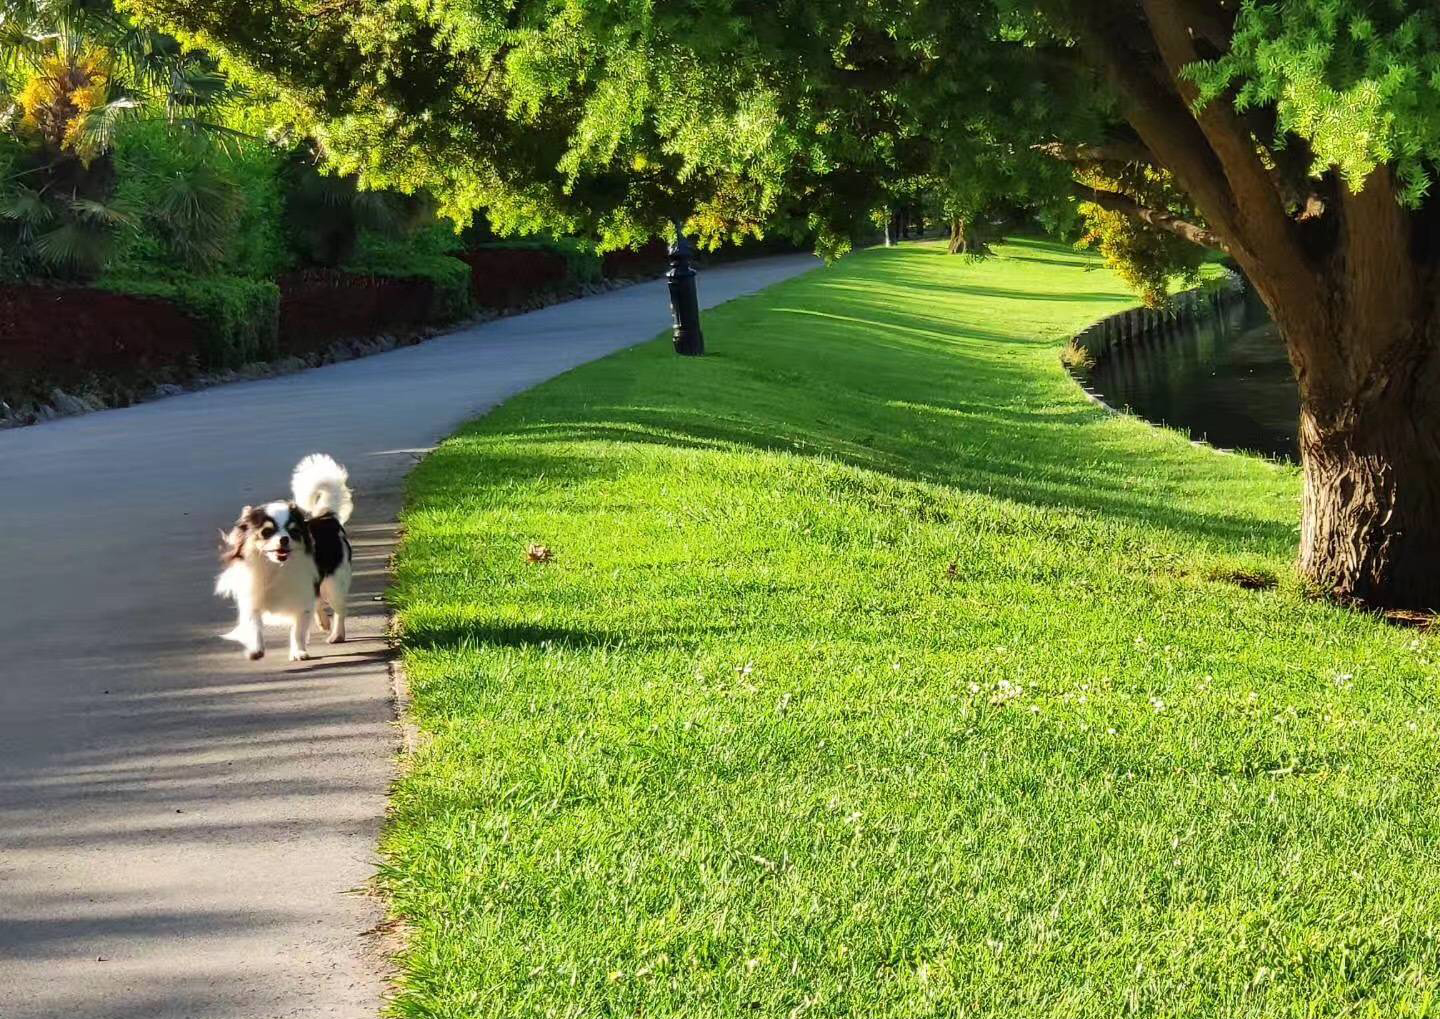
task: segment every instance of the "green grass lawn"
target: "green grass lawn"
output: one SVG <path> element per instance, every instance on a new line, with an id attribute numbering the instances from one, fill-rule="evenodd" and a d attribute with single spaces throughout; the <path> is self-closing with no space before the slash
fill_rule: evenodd
<path id="1" fill-rule="evenodd" d="M 1292 573 L 1300 485 L 1296 470 L 1195 447 L 1181 436 L 1093 407 L 1062 370 L 1057 355 L 1069 333 L 1130 302 L 1115 277 L 1062 246 L 1015 242 L 973 265 L 930 245 L 875 250 L 706 314 L 709 357 L 678 360 L 658 341 L 572 372 L 508 403 L 440 447 L 413 474 L 394 596 L 422 747 L 395 792 L 383 878 L 411 934 L 395 1014 L 432 1017 L 819 1017 L 1410 1016 L 1440 1011 L 1440 898 L 1436 649 L 1432 640 L 1306 599 Z M 1246 591 L 1225 578 L 1237 569 L 1279 576 L 1278 588 Z M 526 562 L 530 542 L 551 547 L 552 562 Z"/>

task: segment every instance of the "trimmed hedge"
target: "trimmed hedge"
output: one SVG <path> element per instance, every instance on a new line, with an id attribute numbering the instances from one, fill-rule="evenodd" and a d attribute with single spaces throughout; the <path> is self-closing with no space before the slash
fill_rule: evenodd
<path id="1" fill-rule="evenodd" d="M 648 242 L 636 249 L 624 248 L 605 252 L 602 258 L 602 272 L 606 279 L 627 278 L 639 278 L 661 275 L 668 267 L 668 245 L 661 239 L 653 238 Z"/>
<path id="2" fill-rule="evenodd" d="M 432 287 L 430 305 L 417 324 L 446 324 L 467 316 L 472 308 L 469 270 L 465 263 L 450 255 L 422 253 L 400 249 L 377 248 L 360 252 L 341 268 L 345 273 L 394 280 L 423 281 Z"/>
<path id="3" fill-rule="evenodd" d="M 602 278 L 602 259 L 593 250 L 574 239 L 561 238 L 557 239 L 522 239 L 490 242 L 472 246 L 469 252 L 542 252 L 559 258 L 564 266 L 562 282 L 580 284 L 599 282 Z"/>
<path id="4" fill-rule="evenodd" d="M 105 292 L 83 287 L 0 286 L 0 400 L 17 407 L 32 402 L 48 402 L 53 389 L 100 395 L 109 403 L 128 404 L 133 392 L 165 382 L 178 381 L 195 370 L 201 324 L 168 301 L 154 297 Z"/>
<path id="5" fill-rule="evenodd" d="M 238 277 L 196 277 L 179 275 L 169 278 L 104 277 L 97 285 L 99 290 L 169 301 L 200 322 L 198 352 L 200 368 L 207 370 L 220 370 L 275 357 L 279 351 L 278 336 L 280 292 L 275 283 Z"/>
<path id="6" fill-rule="evenodd" d="M 326 269 L 310 269 L 287 275 L 280 280 L 280 348 L 285 355 L 318 354 L 339 340 L 367 339 L 386 333 L 405 333 L 439 321 L 435 318 L 437 306 L 453 305 L 453 297 L 443 296 L 437 301 L 438 288 L 431 278 L 398 279 Z"/>

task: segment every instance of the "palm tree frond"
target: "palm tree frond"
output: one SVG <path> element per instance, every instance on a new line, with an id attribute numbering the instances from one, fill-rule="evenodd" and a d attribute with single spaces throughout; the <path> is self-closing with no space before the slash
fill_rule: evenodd
<path id="1" fill-rule="evenodd" d="M 78 273 L 88 273 L 97 270 L 103 263 L 108 246 L 109 234 L 108 230 L 76 221 L 69 221 L 34 238 L 33 250 L 42 263 L 63 271 Z"/>
<path id="2" fill-rule="evenodd" d="M 35 228 L 46 225 L 55 218 L 54 210 L 39 191 L 26 187 L 16 187 L 0 196 L 0 217 L 23 227 Z"/>
<path id="3" fill-rule="evenodd" d="M 133 228 L 137 226 L 137 219 L 122 207 L 92 199 L 82 198 L 72 198 L 68 204 L 76 220 L 90 225 L 108 227 L 126 227 Z"/>

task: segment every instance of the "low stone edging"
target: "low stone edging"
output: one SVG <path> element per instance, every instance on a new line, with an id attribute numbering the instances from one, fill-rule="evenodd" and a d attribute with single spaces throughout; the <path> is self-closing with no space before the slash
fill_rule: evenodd
<path id="1" fill-rule="evenodd" d="M 1165 338 L 1182 326 L 1205 316 L 1222 314 L 1225 309 L 1244 298 L 1247 285 L 1238 273 L 1226 269 L 1226 276 L 1217 288 L 1196 288 L 1176 295 L 1164 309 L 1133 308 L 1102 318 L 1073 336 L 1061 353 L 1060 359 L 1067 372 L 1087 398 L 1110 413 L 1130 415 L 1125 408 L 1112 406 L 1091 384 L 1089 374 L 1106 357 L 1121 347 Z M 1192 444 L 1223 453 L 1233 452 L 1193 438 Z"/>
<path id="2" fill-rule="evenodd" d="M 1082 352 L 1092 368 L 1118 347 L 1163 336 L 1184 324 L 1208 314 L 1218 314 L 1224 307 L 1243 298 L 1246 286 L 1238 274 L 1228 272 L 1218 288 L 1196 288 L 1177 295 L 1163 309 L 1133 308 L 1105 317 L 1076 334 L 1070 341 L 1070 348 Z"/>

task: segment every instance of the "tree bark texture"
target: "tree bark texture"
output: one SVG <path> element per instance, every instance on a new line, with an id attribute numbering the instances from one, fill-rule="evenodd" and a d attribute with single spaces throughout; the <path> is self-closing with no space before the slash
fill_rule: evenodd
<path id="1" fill-rule="evenodd" d="M 1440 609 L 1440 311 L 1440 204 L 1404 209 L 1388 166 L 1379 167 L 1355 189 L 1332 173 L 1318 184 L 1269 147 L 1275 139 L 1260 117 L 1238 114 L 1229 95 L 1197 107 L 1195 88 L 1182 73 L 1187 64 L 1219 55 L 1228 44 L 1233 10 L 1204 0 L 1039 0 L 1051 18 L 1073 35 L 1088 63 L 1107 79 L 1129 124 L 1157 167 L 1167 169 L 1204 220 L 1202 228 L 1163 211 L 1126 206 L 1127 196 L 1101 195 L 1102 202 L 1153 226 L 1229 252 L 1269 309 L 1287 346 L 1302 401 L 1300 440 L 1304 480 L 1299 568 L 1307 580 L 1340 599 L 1381 608 Z"/>

